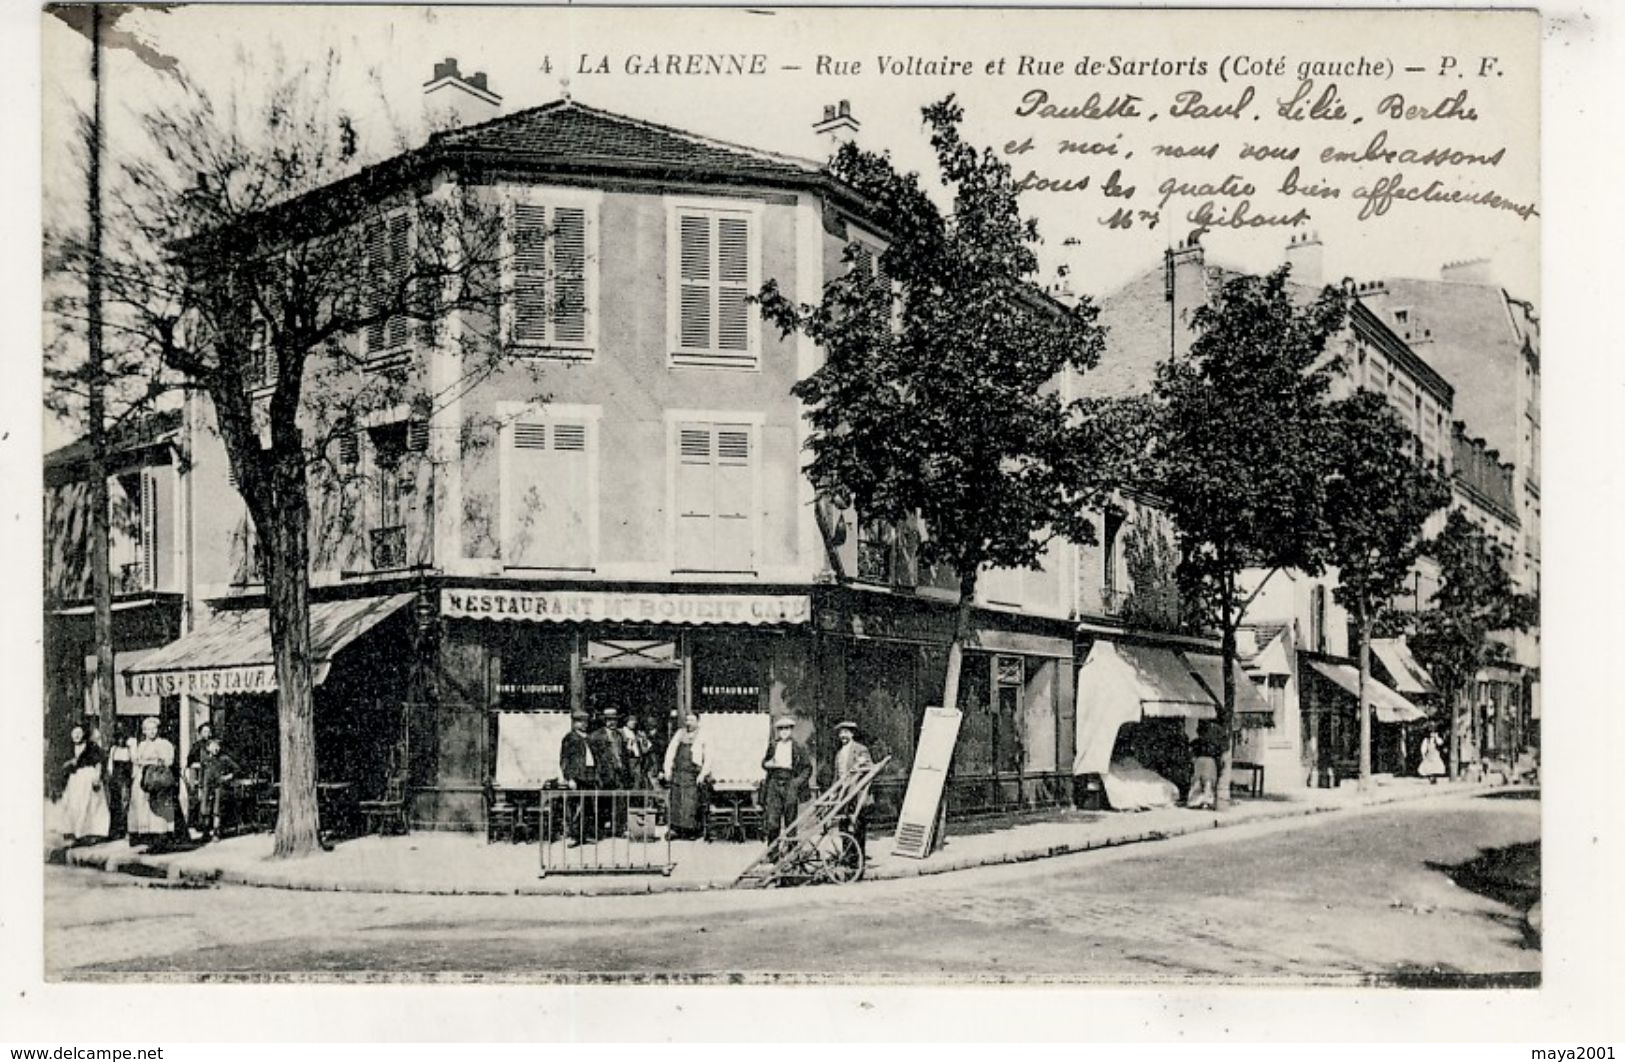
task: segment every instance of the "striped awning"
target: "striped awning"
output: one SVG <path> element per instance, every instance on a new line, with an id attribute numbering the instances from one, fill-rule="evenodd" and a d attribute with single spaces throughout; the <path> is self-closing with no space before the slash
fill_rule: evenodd
<path id="1" fill-rule="evenodd" d="M 1116 653 L 1131 667 L 1141 710 L 1145 716 L 1211 719 L 1216 716 L 1216 702 L 1194 678 L 1190 669 L 1175 650 L 1154 646 L 1115 644 Z"/>
<path id="2" fill-rule="evenodd" d="M 1367 681 L 1366 692 L 1378 720 L 1385 723 L 1399 723 L 1416 721 L 1428 718 L 1428 714 L 1382 682 L 1373 677 Z M 1313 669 L 1337 686 L 1356 698 L 1359 698 L 1359 672 L 1351 665 L 1311 661 Z"/>
<path id="3" fill-rule="evenodd" d="M 157 650 L 123 671 L 127 693 L 142 696 L 266 693 L 276 690 L 275 670 L 266 609 L 248 609 L 216 613 L 186 635 Z M 334 656 L 371 628 L 413 600 L 416 595 L 406 594 L 313 604 L 310 608 L 311 654 L 316 685 L 325 679 Z"/>
<path id="4" fill-rule="evenodd" d="M 1431 695 L 1438 692 L 1430 675 L 1415 658 L 1404 641 L 1397 639 L 1372 639 L 1371 650 L 1388 674 L 1394 689 L 1405 695 Z"/>

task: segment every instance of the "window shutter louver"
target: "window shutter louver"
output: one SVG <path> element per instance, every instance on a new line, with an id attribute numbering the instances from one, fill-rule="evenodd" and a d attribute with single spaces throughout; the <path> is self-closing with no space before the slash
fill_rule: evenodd
<path id="1" fill-rule="evenodd" d="M 519 422 L 514 425 L 514 446 L 518 449 L 546 450 L 546 428 L 544 424 Z"/>
<path id="2" fill-rule="evenodd" d="M 704 351 L 711 348 L 713 284 L 710 218 L 685 214 L 680 220 L 680 346 L 684 349 Z"/>
<path id="3" fill-rule="evenodd" d="M 383 221 L 368 221 L 365 227 L 364 250 L 366 261 L 366 288 L 365 311 L 368 315 L 378 312 L 385 304 L 387 242 L 385 238 L 385 227 Z M 371 323 L 365 328 L 364 339 L 365 353 L 370 356 L 380 352 L 385 348 L 387 331 L 385 322 L 379 320 Z"/>
<path id="4" fill-rule="evenodd" d="M 716 346 L 719 350 L 744 353 L 749 351 L 750 308 L 749 303 L 749 224 L 745 218 L 721 217 L 717 220 L 718 236 L 718 332 Z"/>
<path id="5" fill-rule="evenodd" d="M 514 268 L 512 337 L 515 342 L 526 344 L 544 344 L 547 340 L 548 305 L 546 277 L 547 271 L 547 231 L 545 206 L 527 203 L 514 203 L 512 210 L 512 249 Z"/>
<path id="6" fill-rule="evenodd" d="M 556 341 L 562 343 L 580 343 L 586 340 L 586 213 L 581 208 L 555 208 L 554 213 L 555 232 L 553 249 L 554 309 L 554 328 Z"/>
<path id="7" fill-rule="evenodd" d="M 748 571 L 754 568 L 754 522 L 751 509 L 754 494 L 753 437 L 748 425 L 682 425 L 678 426 L 677 507 L 675 563 L 678 570 L 705 571 Z"/>
<path id="8" fill-rule="evenodd" d="M 719 570 L 754 570 L 754 538 L 751 508 L 754 491 L 751 457 L 751 435 L 748 427 L 718 427 L 715 499 L 715 517 L 713 566 Z"/>
<path id="9" fill-rule="evenodd" d="M 143 471 L 140 480 L 140 532 L 142 588 L 149 590 L 156 588 L 157 562 L 157 493 L 155 476 L 149 471 Z"/>
<path id="10" fill-rule="evenodd" d="M 429 435 L 429 421 L 422 417 L 413 419 L 408 422 L 406 445 L 407 449 L 412 452 L 424 452 L 428 451 Z"/>
<path id="11" fill-rule="evenodd" d="M 505 505 L 507 509 L 504 557 L 509 566 L 582 569 L 592 565 L 592 539 L 588 520 L 591 497 L 587 427 L 582 423 L 515 422 L 513 429 Z M 552 447 L 546 446 L 551 427 Z"/>
<path id="12" fill-rule="evenodd" d="M 411 272 L 410 245 L 410 219 L 404 214 L 389 219 L 389 245 L 387 253 L 388 268 L 390 280 L 390 298 L 394 300 L 402 298 L 401 294 Z M 410 340 L 411 319 L 406 316 L 398 315 L 390 318 L 388 325 L 387 345 L 393 349 L 405 346 Z"/>

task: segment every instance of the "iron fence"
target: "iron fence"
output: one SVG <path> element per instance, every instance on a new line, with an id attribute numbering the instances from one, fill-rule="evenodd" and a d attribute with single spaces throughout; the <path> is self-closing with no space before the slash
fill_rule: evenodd
<path id="1" fill-rule="evenodd" d="M 660 873 L 668 876 L 673 868 L 667 794 L 658 790 L 543 790 L 540 795 L 538 840 L 541 875 L 564 873 Z"/>

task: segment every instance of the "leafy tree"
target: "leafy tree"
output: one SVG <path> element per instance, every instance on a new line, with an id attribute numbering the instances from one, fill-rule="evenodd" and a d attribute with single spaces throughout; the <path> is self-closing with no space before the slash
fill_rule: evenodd
<path id="1" fill-rule="evenodd" d="M 1525 632 L 1539 623 L 1538 599 L 1513 590 L 1506 552 L 1458 510 L 1451 511 L 1442 530 L 1427 543 L 1426 551 L 1440 566 L 1440 583 L 1429 608 L 1416 616 L 1408 644 L 1443 692 L 1451 714 L 1449 752 L 1452 777 L 1459 772 L 1459 713 L 1480 670 L 1508 656 L 1508 647 L 1491 639 L 1492 632 Z"/>
<path id="2" fill-rule="evenodd" d="M 1153 390 L 1154 440 L 1146 475 L 1148 489 L 1163 501 L 1179 536 L 1181 596 L 1193 622 L 1221 631 L 1224 684 L 1219 726 L 1226 736 L 1233 731 L 1235 697 L 1236 632 L 1260 585 L 1249 593 L 1240 582 L 1248 569 L 1296 568 L 1314 575 L 1324 568 L 1327 436 L 1330 425 L 1328 393 L 1342 363 L 1322 356 L 1328 339 L 1344 325 L 1346 297 L 1329 287 L 1306 306 L 1293 301 L 1286 266 L 1267 276 L 1234 276 L 1192 318 L 1195 339 L 1187 357 L 1160 364 Z M 1219 792 L 1221 806 L 1228 804 L 1230 753 L 1227 741 L 1221 758 Z"/>
<path id="3" fill-rule="evenodd" d="M 1339 573 L 1334 598 L 1347 610 L 1359 642 L 1360 788 L 1369 788 L 1371 768 L 1371 711 L 1366 694 L 1371 680 L 1370 649 L 1373 632 L 1402 591 L 1424 543 L 1424 525 L 1428 518 L 1451 501 L 1449 485 L 1414 455 L 1412 436 L 1398 421 L 1383 396 L 1361 389 L 1331 405 L 1332 430 L 1328 437 L 1333 450 L 1326 487 L 1325 510 L 1328 539 L 1326 559 Z"/>
<path id="4" fill-rule="evenodd" d="M 410 153 L 387 166 L 366 167 L 357 125 L 331 102 L 336 59 L 274 72 L 263 97 L 225 99 L 179 74 L 172 101 L 139 115 L 147 149 L 120 160 L 110 198 L 119 224 L 101 255 L 70 231 L 56 235 L 57 263 L 65 275 L 99 275 L 108 330 L 121 358 L 144 366 L 152 391 L 173 387 L 206 396 L 254 531 L 265 588 L 277 686 L 282 788 L 274 851 L 283 857 L 310 853 L 318 843 L 309 601 L 313 494 L 346 491 L 338 449 L 367 413 L 411 402 L 421 416 L 495 366 L 501 349 L 479 331 L 500 291 L 500 212 L 443 177 L 431 155 Z M 404 349 L 415 342 L 452 347 L 462 370 L 438 391 L 417 391 L 411 356 L 385 363 L 371 355 L 392 341 Z M 56 307 L 62 320 L 89 320 L 89 307 L 75 307 L 69 297 Z M 440 326 L 445 314 L 468 310 L 455 336 Z"/>
<path id="5" fill-rule="evenodd" d="M 1176 632 L 1184 629 L 1178 578 L 1179 558 L 1172 534 L 1148 521 L 1136 520 L 1124 537 L 1124 554 L 1130 582 L 1130 589 L 1119 612 L 1120 618 L 1130 627 L 1153 631 Z"/>
<path id="6" fill-rule="evenodd" d="M 949 210 L 939 210 L 915 173 L 899 174 L 888 158 L 845 144 L 831 161 L 833 175 L 873 205 L 873 215 L 891 238 L 874 271 L 864 267 L 862 248 L 855 244 L 846 250 L 847 271 L 827 283 L 819 305 L 796 305 L 770 280 L 759 295 L 763 313 L 786 333 L 801 332 L 821 345 L 825 363 L 792 389 L 810 408 L 812 459 L 805 470 L 822 496 L 842 506 L 854 504 L 862 519 L 900 522 L 918 516 L 925 528 L 920 561 L 952 567 L 959 581 L 959 602 L 942 703 L 954 707 L 978 576 L 988 566 L 1036 568 L 1050 536 L 1093 541 L 1084 508 L 1099 492 L 1086 474 L 1094 468 L 1078 444 L 1083 409 L 1063 402 L 1052 385 L 1061 372 L 1084 372 L 1097 363 L 1103 344 L 1094 306 L 1086 300 L 1064 307 L 1035 288 L 1037 226 L 1022 218 L 1009 166 L 991 149 L 977 149 L 961 138 L 962 108 L 950 97 L 922 110 L 943 183 L 952 198 Z"/>

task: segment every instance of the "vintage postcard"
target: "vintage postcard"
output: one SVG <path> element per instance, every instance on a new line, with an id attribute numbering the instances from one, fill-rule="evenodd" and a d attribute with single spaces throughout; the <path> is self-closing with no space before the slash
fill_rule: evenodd
<path id="1" fill-rule="evenodd" d="M 42 738 L 44 974 L 49 981 L 399 981 L 1539 988 L 1543 981 L 1541 553 L 1541 21 L 1537 12 L 225 5 L 51 5 L 44 10 L 44 566 Z"/>

